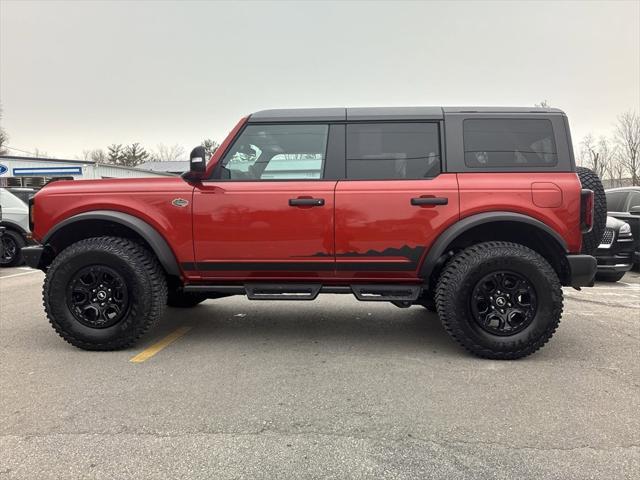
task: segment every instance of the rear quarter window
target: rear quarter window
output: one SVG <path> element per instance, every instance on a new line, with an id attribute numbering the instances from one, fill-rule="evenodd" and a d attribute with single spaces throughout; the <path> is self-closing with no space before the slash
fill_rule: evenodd
<path id="1" fill-rule="evenodd" d="M 553 129 L 551 121 L 547 119 L 507 119 L 493 118 L 491 119 L 466 119 L 463 123 L 464 160 L 467 167 L 476 168 L 547 166 L 557 166 L 557 152 Z"/>

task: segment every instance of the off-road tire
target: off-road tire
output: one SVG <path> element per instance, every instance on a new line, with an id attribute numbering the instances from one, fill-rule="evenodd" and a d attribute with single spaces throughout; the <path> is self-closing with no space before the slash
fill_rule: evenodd
<path id="1" fill-rule="evenodd" d="M 596 280 L 608 282 L 617 282 L 621 280 L 624 276 L 626 272 L 608 272 L 606 273 L 597 273 L 596 276 Z"/>
<path id="2" fill-rule="evenodd" d="M 190 308 L 196 306 L 208 298 L 206 295 L 196 293 L 188 292 L 181 292 L 173 289 L 168 292 L 167 304 L 169 307 L 180 308 Z"/>
<path id="3" fill-rule="evenodd" d="M 606 225 L 607 211 L 607 206 L 606 197 L 603 186 L 599 177 L 592 170 L 582 167 L 577 167 L 576 172 L 581 182 L 582 188 L 594 191 L 594 210 L 593 227 L 591 231 L 583 234 L 582 241 L 582 253 L 587 254 L 591 254 L 597 249 L 601 242 Z"/>
<path id="4" fill-rule="evenodd" d="M 0 267 L 11 267 L 24 264 L 21 248 L 26 245 L 26 241 L 22 235 L 18 232 L 7 228 L 0 239 L 5 245 L 5 249 L 7 244 L 12 244 L 11 248 L 15 251 L 15 254 L 8 258 L 5 258 L 6 250 L 2 250 L 4 253 L 2 257 L 0 257 Z"/>
<path id="5" fill-rule="evenodd" d="M 460 344 L 470 352 L 480 357 L 494 359 L 517 359 L 531 354 L 543 346 L 553 335 L 560 321 L 563 307 L 563 296 L 560 282 L 556 273 L 546 260 L 534 251 L 520 244 L 496 241 L 476 244 L 457 254 L 445 267 L 438 282 L 435 299 L 439 317 L 446 331 Z M 509 336 L 501 336 L 489 333 L 481 328 L 474 319 L 471 309 L 471 299 L 473 288 L 484 276 L 492 272 L 504 270 L 513 272 L 527 279 L 535 290 L 537 298 L 537 309 L 530 323 L 521 331 Z"/>
<path id="6" fill-rule="evenodd" d="M 128 239 L 116 237 L 95 237 L 76 242 L 61 252 L 54 260 L 47 271 L 43 288 L 43 297 L 45 312 L 52 326 L 61 337 L 72 345 L 87 350 L 115 350 L 129 347 L 135 344 L 140 338 L 164 312 L 167 300 L 167 286 L 165 274 L 155 256 L 139 244 Z M 90 265 L 104 265 L 114 270 L 124 278 L 129 298 L 129 307 L 127 313 L 116 324 L 103 328 L 91 328 L 78 321 L 68 305 L 66 292 L 69 282 L 78 271 Z"/>

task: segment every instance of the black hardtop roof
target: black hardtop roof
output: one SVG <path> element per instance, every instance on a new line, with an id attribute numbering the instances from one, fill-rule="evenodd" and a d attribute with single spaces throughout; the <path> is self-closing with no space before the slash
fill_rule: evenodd
<path id="1" fill-rule="evenodd" d="M 521 107 L 438 107 L 418 106 L 414 107 L 407 106 L 403 107 L 359 107 L 337 108 L 312 108 L 274 109 L 258 111 L 250 115 L 249 122 L 255 123 L 270 122 L 309 122 L 314 121 L 327 122 L 336 121 L 399 120 L 436 120 L 443 119 L 445 114 L 464 113 L 480 113 L 529 114 L 533 113 L 540 114 L 564 114 L 561 110 L 553 108 Z"/>

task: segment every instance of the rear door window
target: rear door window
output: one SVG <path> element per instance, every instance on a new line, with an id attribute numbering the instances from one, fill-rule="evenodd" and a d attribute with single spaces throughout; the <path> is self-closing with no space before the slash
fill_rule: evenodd
<path id="1" fill-rule="evenodd" d="M 463 121 L 464 151 L 464 159 L 467 166 L 473 168 L 547 166 L 557 165 L 557 153 L 551 121 L 544 119 L 494 119 L 468 119 Z"/>
<path id="2" fill-rule="evenodd" d="M 346 144 L 346 175 L 348 179 L 423 179 L 437 176 L 440 172 L 440 152 L 439 131 L 437 123 L 357 123 L 347 125 Z"/>

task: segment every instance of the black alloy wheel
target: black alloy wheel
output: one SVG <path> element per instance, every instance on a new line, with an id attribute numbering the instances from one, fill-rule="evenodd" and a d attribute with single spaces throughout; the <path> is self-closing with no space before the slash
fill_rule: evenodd
<path id="1" fill-rule="evenodd" d="M 13 237 L 5 233 L 1 238 L 2 244 L 2 255 L 0 258 L 0 265 L 10 265 L 14 260 L 18 251 L 18 246 Z"/>
<path id="2" fill-rule="evenodd" d="M 537 296 L 533 285 L 524 277 L 514 272 L 505 271 L 501 270 L 488 274 L 476 283 L 471 296 L 471 309 L 474 319 L 478 326 L 487 332 L 495 335 L 504 336 L 513 335 L 523 330 L 531 323 L 537 312 Z"/>
<path id="3" fill-rule="evenodd" d="M 79 270 L 71 279 L 67 293 L 67 300 L 68 306 L 73 315 L 80 323 L 91 328 L 105 328 L 116 324 L 127 314 L 129 307 L 129 296 L 125 281 L 122 276 L 113 269 L 104 265 L 91 265 Z"/>

